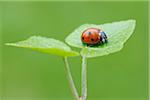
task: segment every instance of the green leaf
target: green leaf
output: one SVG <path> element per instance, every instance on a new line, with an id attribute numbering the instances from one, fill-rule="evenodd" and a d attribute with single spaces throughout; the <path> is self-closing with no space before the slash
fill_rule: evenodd
<path id="1" fill-rule="evenodd" d="M 52 54 L 60 56 L 75 56 L 80 55 L 76 52 L 71 50 L 69 46 L 68 46 L 64 43 L 58 40 L 57 40 L 50 38 L 43 37 L 39 36 L 33 36 L 27 39 L 28 40 L 21 41 L 14 43 L 6 43 L 6 45 L 13 46 L 17 47 L 26 48 L 38 51 L 45 53 Z"/>
<path id="2" fill-rule="evenodd" d="M 133 32 L 135 27 L 136 21 L 134 20 L 124 20 L 126 21 L 122 21 L 116 22 L 103 24 L 99 25 L 89 24 L 85 24 L 81 26 L 74 31 L 67 37 L 65 41 L 70 45 L 75 47 L 82 48 L 81 55 L 83 55 L 87 57 L 93 57 L 107 55 L 111 53 L 113 53 L 119 51 L 123 48 L 123 44 L 127 41 Z M 81 40 L 80 37 L 83 31 L 89 28 L 98 28 L 103 30 L 106 34 L 108 38 L 108 43 L 102 46 L 94 47 L 87 47 L 83 45 Z"/>

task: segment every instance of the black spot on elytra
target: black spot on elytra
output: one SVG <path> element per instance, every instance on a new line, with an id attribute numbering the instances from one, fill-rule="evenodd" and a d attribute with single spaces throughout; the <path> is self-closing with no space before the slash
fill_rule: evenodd
<path id="1" fill-rule="evenodd" d="M 93 33 L 89 32 L 88 31 L 88 35 L 91 35 Z"/>
<path id="2" fill-rule="evenodd" d="M 84 37 L 82 37 L 82 40 L 84 40 Z"/>
<path id="3" fill-rule="evenodd" d="M 91 41 L 94 41 L 93 37 L 92 39 L 91 37 Z"/>
<path id="4" fill-rule="evenodd" d="M 96 39 L 97 40 L 99 40 L 98 36 Z"/>

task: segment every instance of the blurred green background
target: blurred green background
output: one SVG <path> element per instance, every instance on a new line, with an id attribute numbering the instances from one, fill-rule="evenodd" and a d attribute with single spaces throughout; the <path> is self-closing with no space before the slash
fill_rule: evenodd
<path id="1" fill-rule="evenodd" d="M 0 62 L 1 60 L 1 75 L 2 77 L 0 81 L 1 86 L 1 90 L 0 95 L 2 98 L 2 100 L 73 100 L 65 75 L 63 62 L 61 58 L 56 56 L 44 54 L 25 49 L 5 46 L 4 43 L 9 42 L 13 42 L 25 39 L 33 35 L 40 35 L 55 38 L 64 41 L 65 37 L 70 33 L 76 28 L 83 24 L 87 23 L 98 24 L 129 19 L 135 19 L 137 22 L 136 28 L 134 33 L 124 46 L 123 50 L 117 53 L 106 56 L 88 59 L 88 100 L 148 100 L 148 2 L 101 2 L 97 1 L 81 2 L 82 1 L 76 2 L 39 2 L 1 2 L 2 32 L 0 40 L 2 44 L 1 48 L 2 52 Z M 80 94 L 81 61 L 80 57 L 69 58 L 74 80 Z M 75 48 L 72 49 L 76 50 Z"/>

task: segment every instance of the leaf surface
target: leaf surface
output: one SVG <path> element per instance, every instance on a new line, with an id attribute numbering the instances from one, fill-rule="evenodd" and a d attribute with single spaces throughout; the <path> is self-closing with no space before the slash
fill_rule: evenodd
<path id="1" fill-rule="evenodd" d="M 17 47 L 26 48 L 38 51 L 45 53 L 52 54 L 60 56 L 75 56 L 79 55 L 78 53 L 72 50 L 71 49 L 71 48 L 64 43 L 60 41 L 55 39 L 49 38 L 38 36 L 33 36 L 31 37 L 26 40 L 21 41 L 14 43 L 6 43 L 6 45 L 13 46 Z"/>

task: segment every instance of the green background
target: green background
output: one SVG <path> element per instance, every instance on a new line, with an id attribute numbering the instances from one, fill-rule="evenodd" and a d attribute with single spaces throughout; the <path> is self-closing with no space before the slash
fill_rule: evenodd
<path id="1" fill-rule="evenodd" d="M 65 37 L 70 33 L 76 28 L 83 24 L 87 23 L 98 24 L 129 19 L 135 19 L 137 22 L 136 28 L 134 33 L 124 46 L 123 50 L 117 53 L 106 56 L 88 59 L 88 100 L 148 100 L 148 2 L 100 2 L 96 1 L 82 2 L 81 1 L 75 2 L 55 2 L 1 2 L 1 24 L 2 32 L 0 40 L 2 44 L 0 50 L 2 50 L 1 57 L 1 78 L 0 82 L 1 86 L 0 91 L 1 89 L 0 95 L 2 100 L 73 100 L 65 75 L 63 62 L 62 58 L 52 55 L 48 55 L 24 49 L 5 46 L 4 43 L 9 42 L 13 42 L 25 39 L 32 35 L 38 35 L 55 38 L 64 41 Z M 80 94 L 81 61 L 80 57 L 69 58 L 71 69 L 76 86 Z M 75 50 L 77 48 L 72 48 Z"/>

